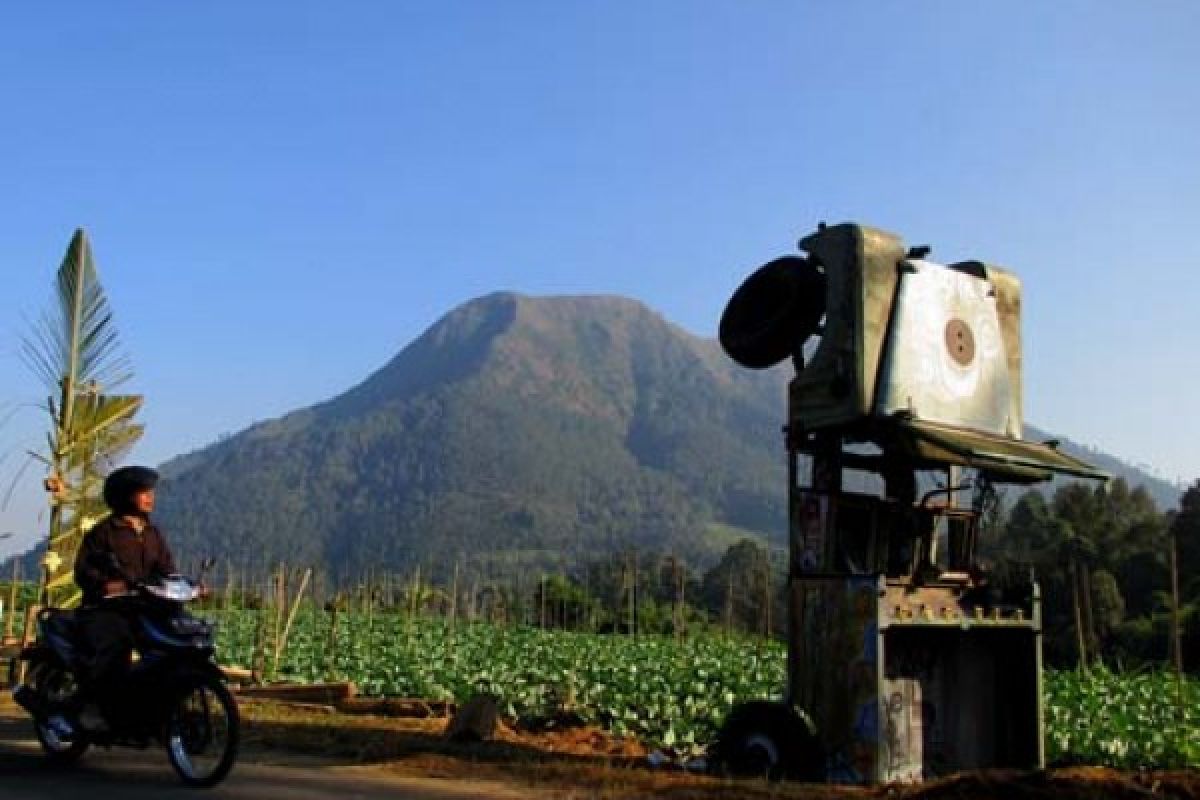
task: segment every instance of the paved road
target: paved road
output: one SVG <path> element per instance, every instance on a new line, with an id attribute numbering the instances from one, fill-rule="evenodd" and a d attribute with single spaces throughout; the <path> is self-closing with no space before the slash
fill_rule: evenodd
<path id="1" fill-rule="evenodd" d="M 475 800 L 529 797 L 529 792 L 518 792 L 498 785 L 400 776 L 369 768 L 343 767 L 289 767 L 239 763 L 227 780 L 216 789 L 198 793 L 179 784 L 161 749 L 141 751 L 120 749 L 89 751 L 79 764 L 66 769 L 50 767 L 42 756 L 26 722 L 0 718 L 0 799 L 9 800 L 163 800 L 174 798 L 236 800 L 364 800 L 418 798 L 434 800 Z"/>

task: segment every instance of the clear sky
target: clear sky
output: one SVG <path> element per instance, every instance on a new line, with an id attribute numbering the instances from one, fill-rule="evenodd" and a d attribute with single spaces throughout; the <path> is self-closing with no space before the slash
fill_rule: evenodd
<path id="1" fill-rule="evenodd" d="M 138 370 L 128 389 L 147 394 L 147 435 L 134 457 L 153 464 L 259 420 L 327 398 L 360 380 L 451 307 L 497 288 L 532 293 L 617 293 L 638 298 L 693 332 L 711 336 L 729 291 L 758 263 L 785 252 L 819 220 L 867 222 L 933 246 L 937 259 L 980 258 L 1014 267 L 1025 281 L 1026 419 L 1189 482 L 1200 476 L 1200 327 L 1195 318 L 1200 289 L 1200 4 L 1193 2 L 764 2 L 686 0 L 498 2 L 108 2 L 8 4 L 0 17 L 0 407 L 17 410 L 0 432 L 0 489 L 10 484 L 27 448 L 38 448 L 44 420 L 30 407 L 43 393 L 16 356 L 17 341 L 50 298 L 52 278 L 74 227 L 88 229 L 124 343 Z M 18 532 L 0 551 L 33 541 L 41 499 L 27 477 L 0 516 L 0 531 Z"/>

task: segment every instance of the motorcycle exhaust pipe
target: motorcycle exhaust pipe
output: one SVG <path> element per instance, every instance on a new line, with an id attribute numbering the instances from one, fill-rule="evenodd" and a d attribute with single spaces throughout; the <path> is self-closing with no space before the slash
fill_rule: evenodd
<path id="1" fill-rule="evenodd" d="M 26 685 L 22 684 L 13 689 L 12 694 L 14 701 L 31 714 L 35 716 L 45 716 L 48 710 L 41 698 L 33 689 Z"/>

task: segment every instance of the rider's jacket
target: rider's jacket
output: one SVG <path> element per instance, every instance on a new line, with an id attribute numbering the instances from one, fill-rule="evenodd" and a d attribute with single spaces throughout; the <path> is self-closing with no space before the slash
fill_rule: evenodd
<path id="1" fill-rule="evenodd" d="M 138 582 L 150 580 L 157 575 L 173 574 L 176 570 L 170 550 L 160 530 L 153 524 L 148 522 L 140 533 L 121 517 L 112 515 L 97 524 L 87 532 L 79 549 L 74 568 L 75 581 L 82 590 L 84 604 L 96 604 L 104 597 L 104 585 L 106 581 L 123 580 Z M 120 567 L 114 565 L 110 554 L 115 555 Z"/>

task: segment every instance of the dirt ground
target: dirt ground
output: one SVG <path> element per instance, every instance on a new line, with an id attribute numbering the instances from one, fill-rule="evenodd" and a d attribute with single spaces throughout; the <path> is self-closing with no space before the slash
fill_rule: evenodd
<path id="1" fill-rule="evenodd" d="M 953 800 L 975 798 L 1169 798 L 1200 800 L 1200 771 L 1127 773 L 1101 768 L 1070 768 L 1042 772 L 988 771 L 965 773 L 918 786 L 856 787 L 767 783 L 761 780 L 731 780 L 686 772 L 672 767 L 650 768 L 645 748 L 633 740 L 615 739 L 599 729 L 585 727 L 546 732 L 519 731 L 502 725 L 494 741 L 469 744 L 449 743 L 442 735 L 446 719 L 418 719 L 339 713 L 330 708 L 243 699 L 244 735 L 242 762 L 288 769 L 364 770 L 382 780 L 394 779 L 398 784 L 432 780 L 449 792 L 465 786 L 494 786 L 494 794 L 514 792 L 521 796 L 620 798 L 660 797 L 682 800 L 717 798 L 795 798 L 799 800 L 873 800 L 880 797 L 901 800 Z M 0 717 L 19 717 L 21 712 L 6 699 L 0 702 Z"/>
<path id="2" fill-rule="evenodd" d="M 411 719 L 338 714 L 331 709 L 317 709 L 267 702 L 245 703 L 254 746 L 266 751 L 304 752 L 338 756 L 400 774 L 453 779 L 463 776 L 550 791 L 553 796 L 622 798 L 645 797 L 694 798 L 797 798 L 803 800 L 896 798 L 907 800 L 948 800 L 962 798 L 1131 798 L 1164 797 L 1200 800 L 1200 771 L 1127 773 L 1103 768 L 1068 768 L 1038 772 L 1000 770 L 965 773 L 918 786 L 857 787 L 768 783 L 761 780 L 732 780 L 690 773 L 671 767 L 650 768 L 646 749 L 634 740 L 616 738 L 591 726 L 539 732 L 518 731 L 502 724 L 493 743 L 453 744 L 443 740 L 446 719 Z"/>

